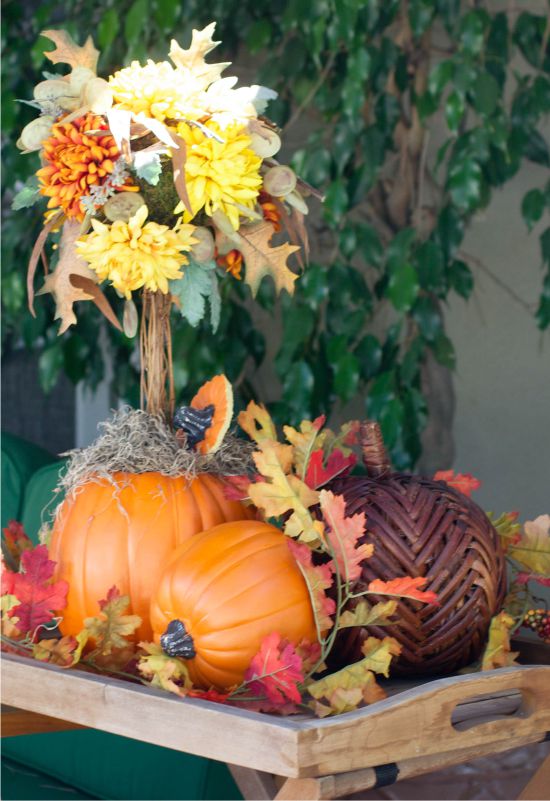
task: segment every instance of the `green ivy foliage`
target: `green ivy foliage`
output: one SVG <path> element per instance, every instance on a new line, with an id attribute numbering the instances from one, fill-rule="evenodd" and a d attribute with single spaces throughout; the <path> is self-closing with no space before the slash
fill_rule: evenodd
<path id="1" fill-rule="evenodd" d="M 251 53 L 259 66 L 258 81 L 281 92 L 269 113 L 283 129 L 308 121 L 308 138 L 293 159 L 296 170 L 327 194 L 322 213 L 323 246 L 298 283 L 295 297 L 275 300 L 270 286 L 263 286 L 257 300 L 266 312 L 281 315 L 283 336 L 272 368 L 282 390 L 272 410 L 279 421 L 291 422 L 327 412 L 360 396 L 366 398 L 366 414 L 379 420 L 396 467 L 411 468 L 421 453 L 420 436 L 427 416 L 420 370 L 428 350 L 449 369 L 455 366 L 454 346 L 445 332 L 443 307 L 453 292 L 467 299 L 474 288 L 475 264 L 460 248 L 470 217 L 489 204 L 492 192 L 512 178 L 526 159 L 548 169 L 550 154 L 539 125 L 550 109 L 549 21 L 543 12 L 491 12 L 483 0 L 467 5 L 454 0 L 276 0 L 264 5 L 250 0 L 189 0 L 184 4 L 176 0 L 45 0 L 30 16 L 23 5 L 12 1 L 5 5 L 2 126 L 4 137 L 5 231 L 3 239 L 3 346 L 40 349 L 40 379 L 48 390 L 63 369 L 73 381 L 97 385 L 105 367 L 97 345 L 98 312 L 89 304 L 80 304 L 78 326 L 57 339 L 51 302 L 40 297 L 34 319 L 26 309 L 25 266 L 40 223 L 34 210 L 8 211 L 13 194 L 37 167 L 35 156 L 21 156 L 13 145 L 21 129 L 35 112 L 15 99 L 30 98 L 41 69 L 48 69 L 41 52 L 50 45 L 37 34 L 45 27 L 65 27 L 78 39 L 91 32 L 102 53 L 99 68 L 103 75 L 133 59 L 164 58 L 170 37 L 186 42 L 192 29 L 216 19 L 226 58 L 236 61 Z M 227 281 L 219 329 L 214 336 L 205 323 L 194 329 L 186 321 L 174 321 L 175 386 L 186 396 L 207 377 L 222 369 L 238 386 L 241 404 L 258 392 L 249 379 L 266 358 L 266 340 L 252 321 L 246 287 Z M 115 362 L 114 387 L 117 394 L 138 403 L 134 343 L 114 331 L 108 332 Z M 549 181 L 527 192 L 519 209 L 529 230 L 542 219 L 550 204 Z M 550 231 L 548 227 L 540 238 L 544 278 L 537 320 L 541 330 L 550 326 Z M 434 156 L 430 136 L 442 115 L 446 134 Z"/>

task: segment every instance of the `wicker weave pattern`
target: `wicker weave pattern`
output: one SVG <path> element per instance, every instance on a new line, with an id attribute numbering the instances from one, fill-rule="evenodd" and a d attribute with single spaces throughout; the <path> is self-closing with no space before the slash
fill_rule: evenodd
<path id="1" fill-rule="evenodd" d="M 330 485 L 332 491 L 345 496 L 348 516 L 363 510 L 367 518 L 367 541 L 375 543 L 374 555 L 364 563 L 361 581 L 364 585 L 377 577 L 386 580 L 400 576 L 426 576 L 429 580 L 424 588 L 437 592 L 441 606 L 427 605 L 407 600 L 399 600 L 398 614 L 401 623 L 390 628 L 349 629 L 341 633 L 337 648 L 338 659 L 347 662 L 360 658 L 360 645 L 368 634 L 383 637 L 391 633 L 402 645 L 402 653 L 392 671 L 395 675 L 449 673 L 469 664 L 478 657 L 485 643 L 490 619 L 502 603 L 505 590 L 504 558 L 497 533 L 484 512 L 472 501 L 443 482 L 406 474 L 389 472 L 376 478 L 357 476 L 338 479 Z"/>

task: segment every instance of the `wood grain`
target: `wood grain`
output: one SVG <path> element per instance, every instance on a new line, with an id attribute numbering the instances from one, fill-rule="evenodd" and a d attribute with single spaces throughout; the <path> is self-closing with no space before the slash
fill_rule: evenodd
<path id="1" fill-rule="evenodd" d="M 550 753 L 543 761 L 528 783 L 518 797 L 519 801 L 548 801 L 550 798 Z"/>

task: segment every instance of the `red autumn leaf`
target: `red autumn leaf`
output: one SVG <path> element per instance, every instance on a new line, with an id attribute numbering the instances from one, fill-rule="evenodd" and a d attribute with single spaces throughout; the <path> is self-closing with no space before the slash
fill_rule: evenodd
<path id="1" fill-rule="evenodd" d="M 312 421 L 312 424 L 315 429 L 319 431 L 324 425 L 326 421 L 326 415 L 320 415 Z"/>
<path id="2" fill-rule="evenodd" d="M 213 688 L 207 690 L 190 689 L 186 692 L 187 697 L 193 697 L 220 703 L 224 703 L 228 700 L 230 693 L 223 693 Z"/>
<path id="3" fill-rule="evenodd" d="M 33 544 L 29 537 L 25 533 L 23 526 L 20 522 L 11 519 L 2 531 L 3 535 L 3 552 L 5 553 L 6 559 L 11 569 L 15 571 L 19 571 L 21 555 L 24 551 L 32 549 Z"/>
<path id="4" fill-rule="evenodd" d="M 2 561 L 1 586 L 1 595 L 14 595 L 15 581 L 17 574 L 10 570 L 6 569 L 5 564 L 3 558 Z"/>
<path id="5" fill-rule="evenodd" d="M 301 695 L 297 685 L 304 680 L 302 660 L 291 643 L 281 638 L 280 634 L 273 632 L 262 640 L 260 650 L 253 658 L 245 674 L 244 679 L 248 689 L 256 695 L 265 695 L 268 701 L 276 707 L 285 705 L 290 701 L 296 703 L 301 702 Z"/>
<path id="6" fill-rule="evenodd" d="M 246 475 L 235 475 L 233 476 L 225 476 L 223 479 L 224 485 L 223 489 L 224 495 L 228 500 L 243 501 L 249 497 L 249 490 L 250 484 L 260 479 L 259 474 L 251 477 Z"/>
<path id="7" fill-rule="evenodd" d="M 40 626 L 52 620 L 55 612 L 65 607 L 68 585 L 67 581 L 58 581 L 53 584 L 49 583 L 53 575 L 56 563 L 48 559 L 48 551 L 46 545 L 40 545 L 22 554 L 21 561 L 23 572 L 14 575 L 12 592 L 21 603 L 10 610 L 10 616 L 18 618 L 17 626 L 20 631 L 28 633 L 33 632 Z"/>
<path id="8" fill-rule="evenodd" d="M 312 453 L 309 461 L 305 479 L 306 484 L 312 488 L 316 489 L 324 485 L 337 476 L 344 474 L 354 466 L 357 460 L 353 453 L 346 457 L 340 449 L 335 449 L 329 456 L 324 465 L 324 453 L 322 449 L 318 449 Z"/>
<path id="9" fill-rule="evenodd" d="M 445 471 L 439 471 L 434 474 L 434 480 L 443 481 L 455 489 L 470 498 L 472 492 L 480 488 L 481 482 L 470 474 L 455 474 L 453 470 L 449 470 Z"/>
<path id="10" fill-rule="evenodd" d="M 340 574 L 345 582 L 355 581 L 360 577 L 363 561 L 371 556 L 374 550 L 372 544 L 360 543 L 360 541 L 365 534 L 366 518 L 363 512 L 350 516 L 346 516 L 346 506 L 344 497 L 323 489 L 320 493 L 320 504 L 324 519 L 327 525 L 326 538 L 330 543 L 334 552 Z"/>
<path id="11" fill-rule="evenodd" d="M 333 625 L 332 615 L 336 612 L 336 605 L 334 600 L 325 594 L 325 590 L 331 588 L 333 581 L 332 570 L 330 564 L 313 565 L 312 558 L 312 550 L 305 544 L 289 539 L 287 544 L 294 557 L 299 564 L 309 589 L 312 601 L 315 618 L 320 632 L 328 631 Z"/>
<path id="12" fill-rule="evenodd" d="M 360 426 L 360 421 L 355 420 L 341 426 L 341 432 L 344 436 L 343 440 L 343 444 L 347 446 L 351 446 L 355 445 L 359 442 Z"/>
<path id="13" fill-rule="evenodd" d="M 539 584 L 543 586 L 550 587 L 550 577 L 524 572 L 520 572 L 516 577 L 516 582 L 520 584 L 526 584 L 530 581 L 534 581 Z"/>
<path id="14" fill-rule="evenodd" d="M 429 591 L 422 591 L 421 588 L 426 584 L 427 578 L 423 577 L 418 577 L 414 578 L 408 576 L 387 581 L 377 579 L 370 582 L 368 586 L 368 591 L 374 594 L 408 598 L 427 603 L 438 604 L 438 598 L 435 592 Z"/>

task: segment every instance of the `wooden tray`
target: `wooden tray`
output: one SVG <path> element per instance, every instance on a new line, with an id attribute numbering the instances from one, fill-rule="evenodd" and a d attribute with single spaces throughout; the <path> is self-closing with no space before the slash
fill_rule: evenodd
<path id="1" fill-rule="evenodd" d="M 161 691 L 73 669 L 67 670 L 10 655 L 2 655 L 2 702 L 12 709 L 3 715 L 3 735 L 55 730 L 70 725 L 89 727 L 229 763 L 247 798 L 334 798 L 364 789 L 524 745 L 542 741 L 550 729 L 550 665 L 529 665 L 441 679 L 411 687 L 399 682 L 389 682 L 389 698 L 358 711 L 323 720 L 265 715 L 196 699 L 179 699 Z M 271 775 L 289 779 L 285 782 L 272 783 Z"/>

